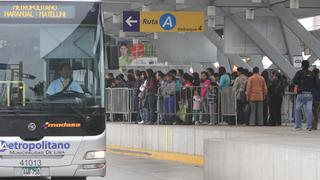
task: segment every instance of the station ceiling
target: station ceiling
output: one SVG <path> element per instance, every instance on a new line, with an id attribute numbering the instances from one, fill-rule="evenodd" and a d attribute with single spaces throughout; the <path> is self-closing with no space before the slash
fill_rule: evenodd
<path id="1" fill-rule="evenodd" d="M 184 3 L 180 4 L 177 4 L 176 0 L 103 0 L 102 8 L 104 12 L 105 22 L 107 29 L 105 27 L 106 33 L 113 34 L 117 35 L 122 28 L 122 24 L 113 24 L 113 15 L 119 15 L 122 20 L 122 12 L 131 10 L 134 11 L 141 11 L 143 6 L 146 5 L 150 8 L 150 11 L 203 11 L 206 15 L 207 7 L 210 6 L 216 6 L 216 29 L 223 29 L 224 25 L 224 18 L 223 14 L 220 9 L 222 8 L 227 9 L 233 14 L 240 13 L 244 13 L 248 9 L 255 9 L 255 16 L 274 16 L 274 14 L 268 9 L 273 5 L 280 3 L 285 4 L 286 8 L 290 6 L 290 0 L 261 0 L 261 3 L 257 3 L 251 2 L 257 0 L 184 0 Z M 320 15 L 320 0 L 300 0 L 300 5 L 299 9 L 289 9 L 298 19 Z M 129 33 L 128 36 L 134 36 L 147 37 L 149 34 L 141 33 Z"/>

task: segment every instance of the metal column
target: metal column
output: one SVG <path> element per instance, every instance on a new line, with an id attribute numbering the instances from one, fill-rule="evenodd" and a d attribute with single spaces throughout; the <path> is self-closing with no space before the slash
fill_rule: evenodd
<path id="1" fill-rule="evenodd" d="M 232 72 L 231 64 L 230 64 L 229 60 L 224 54 L 221 50 L 218 49 L 217 52 L 217 59 L 219 63 L 219 65 L 225 67 L 226 71 L 230 73 L 231 72 Z"/>
<path id="2" fill-rule="evenodd" d="M 278 4 L 273 6 L 272 5 L 271 9 L 274 13 L 290 30 L 302 41 L 311 49 L 316 56 L 320 58 L 320 41 L 315 38 L 312 34 L 305 29 L 293 15 L 292 13 L 287 10 L 283 4 Z"/>
<path id="3" fill-rule="evenodd" d="M 291 32 L 285 24 L 281 23 L 282 28 L 285 42 L 286 42 L 286 47 L 287 45 L 289 59 L 291 60 L 291 64 L 294 64 L 294 57 L 297 56 L 302 56 L 302 52 L 303 50 L 301 46 L 300 40 Z"/>
<path id="4" fill-rule="evenodd" d="M 272 46 L 272 44 L 261 35 L 258 31 L 250 22 L 245 19 L 244 14 L 243 16 L 238 14 L 234 15 L 230 15 L 225 9 L 221 8 L 221 10 L 225 13 L 226 17 L 231 19 L 248 37 L 252 39 L 252 40 L 269 58 L 274 64 L 282 70 L 284 74 L 286 74 L 289 78 L 293 78 L 296 72 L 294 68 L 280 52 Z"/>
<path id="5" fill-rule="evenodd" d="M 205 33 L 204 33 L 207 38 L 217 47 L 218 51 L 225 52 L 223 51 L 224 47 L 224 43 L 223 40 L 212 28 L 206 27 L 205 29 Z M 223 53 L 232 63 L 239 67 L 240 67 L 246 68 L 250 70 L 253 68 L 246 63 L 245 63 L 239 55 L 229 54 L 225 54 Z"/>

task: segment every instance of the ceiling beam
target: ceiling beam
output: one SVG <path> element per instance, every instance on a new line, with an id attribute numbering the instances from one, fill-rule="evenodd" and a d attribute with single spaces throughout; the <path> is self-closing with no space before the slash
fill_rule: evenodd
<path id="1" fill-rule="evenodd" d="M 175 5 L 176 3 L 176 1 L 174 0 L 104 0 L 101 2 L 106 3 L 115 3 L 113 2 L 120 3 L 134 3 L 151 4 L 166 4 Z M 185 5 L 201 5 L 203 6 L 208 5 L 210 4 L 210 0 L 185 0 Z"/>
<path id="2" fill-rule="evenodd" d="M 258 8 L 265 7 L 269 7 L 269 5 L 265 3 L 252 3 L 251 0 L 216 0 L 212 3 L 216 6 L 221 7 L 249 7 Z M 318 0 L 301 0 L 300 3 L 300 8 L 320 8 L 320 1 Z M 289 7 L 289 2 L 286 0 L 270 0 L 270 5 L 281 3 L 284 3 L 286 7 Z"/>

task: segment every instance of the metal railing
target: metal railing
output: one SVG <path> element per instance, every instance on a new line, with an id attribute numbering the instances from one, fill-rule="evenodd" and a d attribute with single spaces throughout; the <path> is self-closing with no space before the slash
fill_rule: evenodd
<path id="1" fill-rule="evenodd" d="M 198 100 L 194 97 L 196 90 L 201 96 L 201 87 L 191 86 L 193 87 L 181 87 L 173 89 L 170 87 L 163 87 L 159 88 L 156 96 L 157 98 L 157 105 L 156 111 L 158 124 L 165 122 L 179 122 L 182 124 L 191 124 L 197 121 L 210 123 L 216 125 L 223 124 L 228 116 L 235 116 L 235 124 L 237 125 L 236 103 L 235 94 L 232 90 L 232 87 L 221 90 L 217 87 L 211 88 L 207 88 L 206 96 L 202 97 Z M 106 88 L 106 113 L 110 118 L 111 121 L 115 121 L 117 117 L 122 116 L 121 120 L 124 121 L 130 122 L 139 116 L 143 116 L 144 120 L 148 120 L 146 107 L 141 102 L 145 101 L 134 95 L 134 89 L 122 88 Z M 138 98 L 139 102 L 135 102 Z"/>
<path id="2" fill-rule="evenodd" d="M 106 94 L 105 92 L 106 102 L 106 114 L 110 115 L 110 120 L 113 121 L 115 120 L 115 115 L 123 116 L 122 120 L 127 120 L 125 121 L 131 122 L 131 115 L 133 112 L 133 107 L 132 103 L 133 91 L 132 89 L 124 88 L 106 88 Z"/>
<path id="3" fill-rule="evenodd" d="M 195 86 L 189 86 L 187 87 L 182 87 L 176 88 L 172 90 L 172 87 L 162 87 L 158 89 L 158 112 L 157 110 L 158 118 L 158 123 L 163 123 L 169 121 L 170 124 L 173 121 L 180 122 L 183 124 L 191 124 L 197 122 L 205 122 L 215 124 L 219 123 L 219 112 L 218 108 L 219 100 L 219 92 L 217 87 L 211 88 L 206 88 L 206 96 L 201 97 L 201 87 Z"/>
<path id="4" fill-rule="evenodd" d="M 292 92 L 285 92 L 284 97 L 283 95 L 282 111 L 281 116 L 282 114 L 282 123 L 287 126 L 289 124 L 294 122 L 294 117 L 295 101 L 297 94 Z"/>

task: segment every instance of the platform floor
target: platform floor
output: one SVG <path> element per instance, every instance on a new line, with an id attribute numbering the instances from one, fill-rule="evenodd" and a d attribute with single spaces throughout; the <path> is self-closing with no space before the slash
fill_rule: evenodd
<path id="1" fill-rule="evenodd" d="M 147 159 L 127 156 L 117 155 L 107 153 L 107 161 L 108 165 L 106 177 L 102 178 L 89 178 L 86 180 L 203 180 L 203 168 L 198 167 L 190 165 L 183 164 L 171 162 Z M 50 180 L 50 178 L 7 178 L 4 180 Z"/>

